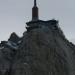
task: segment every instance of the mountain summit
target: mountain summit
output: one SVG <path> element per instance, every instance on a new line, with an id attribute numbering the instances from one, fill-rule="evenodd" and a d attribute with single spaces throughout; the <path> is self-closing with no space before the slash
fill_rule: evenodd
<path id="1" fill-rule="evenodd" d="M 31 21 L 26 23 L 27 25 L 26 29 L 28 30 L 23 33 L 23 37 L 18 37 L 16 33 L 12 33 L 9 39 L 7 40 L 9 41 L 2 41 L 0 45 L 0 75 L 75 75 L 75 45 L 74 45 L 66 39 L 60 27 L 59 28 L 59 24 L 58 21 L 54 19 L 47 21 L 39 20 L 38 17 L 38 9 L 36 5 L 36 0 L 34 2 L 33 13 L 32 20 Z"/>

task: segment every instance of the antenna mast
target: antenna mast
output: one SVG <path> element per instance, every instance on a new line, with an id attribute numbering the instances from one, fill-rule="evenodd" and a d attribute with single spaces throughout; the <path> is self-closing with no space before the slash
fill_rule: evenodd
<path id="1" fill-rule="evenodd" d="M 34 0 L 34 5 L 32 9 L 32 21 L 37 21 L 38 19 L 38 9 L 36 0 Z"/>

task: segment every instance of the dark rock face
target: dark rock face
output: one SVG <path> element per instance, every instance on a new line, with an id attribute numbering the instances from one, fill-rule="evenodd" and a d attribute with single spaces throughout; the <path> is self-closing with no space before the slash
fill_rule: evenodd
<path id="1" fill-rule="evenodd" d="M 21 40 L 21 43 L 19 44 L 17 49 L 10 49 L 9 51 L 9 46 L 7 50 L 5 49 L 7 48 L 0 49 L 0 66 L 3 66 L 1 67 L 0 68 L 0 73 L 1 73 L 0 75 L 75 75 L 75 60 L 74 62 L 75 56 L 75 46 L 66 39 L 61 30 L 58 26 L 54 20 L 52 21 L 45 22 L 41 21 L 40 21 L 32 23 L 28 23 L 28 25 L 31 25 L 27 28 L 28 30 L 26 33 L 25 31 Z M 4 55 L 10 57 L 8 61 L 5 57 L 2 56 Z M 3 53 L 2 55 L 2 52 L 3 50 L 7 52 L 8 53 L 7 55 Z M 12 56 L 10 56 L 11 54 L 12 52 Z M 34 28 L 32 27 L 35 26 Z M 4 65 L 4 69 L 3 67 Z M 39 27 L 36 27 L 37 26 Z"/>
<path id="2" fill-rule="evenodd" d="M 19 43 L 18 42 L 21 38 L 18 37 L 20 36 L 16 36 L 18 35 L 14 32 L 13 32 L 8 40 L 9 41 L 11 41 L 15 43 Z"/>

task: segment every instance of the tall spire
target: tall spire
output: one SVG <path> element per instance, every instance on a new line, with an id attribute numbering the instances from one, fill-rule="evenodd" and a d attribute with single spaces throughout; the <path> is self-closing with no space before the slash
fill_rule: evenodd
<path id="1" fill-rule="evenodd" d="M 34 6 L 38 6 L 36 4 L 36 0 L 34 0 Z"/>
<path id="2" fill-rule="evenodd" d="M 38 9 L 37 5 L 36 0 L 34 0 L 34 5 L 32 9 L 32 21 L 37 21 L 38 19 Z"/>

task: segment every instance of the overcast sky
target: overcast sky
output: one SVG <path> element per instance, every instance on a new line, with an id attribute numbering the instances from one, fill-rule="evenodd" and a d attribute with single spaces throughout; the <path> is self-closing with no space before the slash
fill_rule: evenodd
<path id="1" fill-rule="evenodd" d="M 35 0 L 0 0 L 0 41 L 3 40 L 7 40 L 7 39 L 10 35 L 12 32 L 16 32 L 19 36 L 22 36 L 23 32 L 26 30 L 25 27 L 26 24 L 25 23 L 31 20 L 32 15 L 31 11 L 32 12 L 33 1 Z M 74 41 L 75 37 L 75 0 L 37 0 L 37 2 L 39 9 L 39 18 L 42 20 L 49 20 L 55 18 L 57 20 L 59 20 L 59 24 L 65 35 L 68 39 Z"/>

